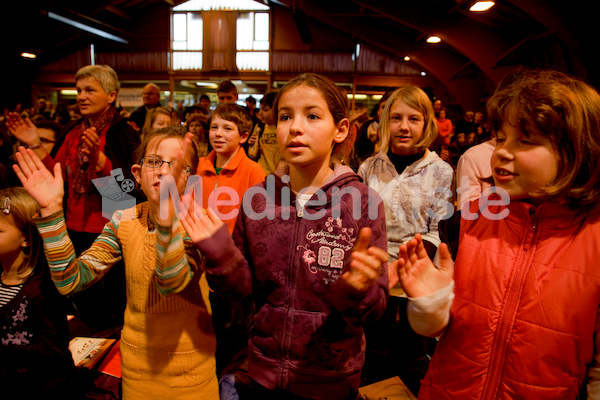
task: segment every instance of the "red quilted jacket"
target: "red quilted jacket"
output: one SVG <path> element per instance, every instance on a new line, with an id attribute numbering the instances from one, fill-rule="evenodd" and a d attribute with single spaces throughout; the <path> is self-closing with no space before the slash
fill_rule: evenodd
<path id="1" fill-rule="evenodd" d="M 587 366 L 594 359 L 594 331 L 600 300 L 600 218 L 580 218 L 572 211 L 558 204 L 546 203 L 538 207 L 516 201 L 505 208 L 496 206 L 488 209 L 494 214 L 509 210 L 507 218 L 494 221 L 480 216 L 475 220 L 461 219 L 459 245 L 455 267 L 455 297 L 451 310 L 451 320 L 437 347 L 419 394 L 419 399 L 536 399 L 576 399 L 585 381 Z M 471 203 L 471 211 L 476 212 L 479 202 Z"/>

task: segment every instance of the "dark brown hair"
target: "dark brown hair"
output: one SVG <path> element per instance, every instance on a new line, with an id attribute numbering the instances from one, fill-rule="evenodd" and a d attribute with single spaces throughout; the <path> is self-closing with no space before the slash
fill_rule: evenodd
<path id="1" fill-rule="evenodd" d="M 336 126 L 344 119 L 348 119 L 348 100 L 345 92 L 338 88 L 333 81 L 326 77 L 315 73 L 302 73 L 286 83 L 278 93 L 273 106 L 274 113 L 277 122 L 278 120 L 278 109 L 281 96 L 292 89 L 299 86 L 305 85 L 320 92 L 324 99 L 332 116 Z M 331 164 L 340 163 L 348 164 L 348 157 L 353 146 L 356 136 L 355 132 L 350 131 L 343 142 L 335 144 L 332 151 L 331 160 Z"/>
<path id="2" fill-rule="evenodd" d="M 229 80 L 225 80 L 220 82 L 217 89 L 217 93 L 226 93 L 231 92 L 237 94 L 238 93 L 235 84 Z"/>

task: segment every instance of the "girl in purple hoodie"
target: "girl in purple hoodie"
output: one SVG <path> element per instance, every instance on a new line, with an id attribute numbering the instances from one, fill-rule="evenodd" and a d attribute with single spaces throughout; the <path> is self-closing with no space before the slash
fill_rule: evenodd
<path id="1" fill-rule="evenodd" d="M 227 229 L 212 210 L 190 210 L 180 217 L 191 238 L 207 258 L 207 278 L 215 291 L 231 294 L 231 298 L 253 297 L 255 308 L 248 343 L 248 371 L 251 384 L 239 391 L 240 397 L 271 399 L 287 398 L 302 399 L 356 399 L 364 357 L 365 341 L 362 326 L 382 315 L 387 304 L 388 290 L 385 216 L 380 196 L 367 187 L 344 161 L 355 140 L 347 116 L 347 98 L 331 80 L 319 75 L 307 73 L 292 79 L 280 91 L 274 105 L 279 150 L 284 161 L 265 181 L 245 192 L 232 239 Z"/>

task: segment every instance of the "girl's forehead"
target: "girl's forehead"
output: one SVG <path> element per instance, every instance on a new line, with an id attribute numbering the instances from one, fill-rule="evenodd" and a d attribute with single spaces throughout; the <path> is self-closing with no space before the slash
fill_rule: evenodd
<path id="1" fill-rule="evenodd" d="M 291 102 L 297 102 L 297 96 L 302 95 L 303 97 L 307 95 L 314 98 L 317 97 L 325 101 L 323 94 L 320 90 L 306 84 L 300 84 L 283 93 L 280 102 L 287 100 Z"/>
<path id="2" fill-rule="evenodd" d="M 146 155 L 152 154 L 167 153 L 168 156 L 171 153 L 175 153 L 175 154 L 183 148 L 183 143 L 182 139 L 170 137 L 170 138 L 158 137 L 150 140 L 146 149 Z"/>
<path id="3" fill-rule="evenodd" d="M 398 110 L 407 111 L 413 113 L 417 113 L 421 115 L 423 114 L 420 110 L 413 107 L 401 99 L 396 99 L 392 105 L 391 104 L 391 109 Z"/>

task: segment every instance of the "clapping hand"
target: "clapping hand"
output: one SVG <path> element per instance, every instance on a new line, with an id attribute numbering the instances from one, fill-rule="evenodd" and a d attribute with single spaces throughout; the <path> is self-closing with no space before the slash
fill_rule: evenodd
<path id="1" fill-rule="evenodd" d="M 185 137 L 183 143 L 183 149 L 177 153 L 176 159 L 172 162 L 169 175 L 160 176 L 160 198 L 170 198 L 170 202 L 163 204 L 161 203 L 159 212 L 157 217 L 158 223 L 162 226 L 172 226 L 176 213 L 172 198 L 168 192 L 172 183 L 175 183 L 180 194 L 184 191 L 186 182 L 187 172 L 184 171 L 187 169 L 186 160 L 188 159 L 187 155 L 191 153 L 191 148 L 194 135 L 188 132 Z M 185 198 L 189 201 L 190 207 L 193 207 L 193 202 L 189 198 Z M 182 201 L 184 205 L 188 201 Z"/>
<path id="2" fill-rule="evenodd" d="M 347 269 L 340 278 L 345 287 L 345 291 L 352 295 L 360 294 L 366 292 L 375 284 L 381 273 L 382 264 L 386 263 L 389 257 L 386 251 L 374 246 L 368 247 L 372 233 L 370 228 L 362 228 L 359 232 L 351 254 L 351 261 Z"/>
<path id="3" fill-rule="evenodd" d="M 427 254 L 420 234 L 416 234 L 415 237 L 405 244 L 402 244 L 399 251 L 398 260 L 390 264 L 388 268 L 389 283 L 392 288 L 399 280 L 404 290 L 409 297 L 421 297 L 432 293 L 449 285 L 453 277 L 454 267 L 454 262 L 447 245 L 444 243 L 440 244 L 438 251 L 440 255 L 440 268 L 436 267 Z"/>
<path id="4" fill-rule="evenodd" d="M 101 170 L 104 166 L 106 161 L 106 157 L 104 153 L 100 149 L 100 139 L 94 126 L 85 130 L 80 138 L 85 145 L 82 150 L 83 154 L 85 154 L 88 158 L 89 166 L 90 170 L 94 171 Z"/>
<path id="5" fill-rule="evenodd" d="M 20 146 L 15 155 L 18 163 L 13 165 L 14 171 L 27 191 L 39 204 L 41 208 L 41 216 L 46 216 L 62 210 L 62 205 L 64 192 L 62 172 L 60 163 L 55 164 L 53 174 L 49 171 L 33 151 Z"/>
<path id="6" fill-rule="evenodd" d="M 179 217 L 185 229 L 193 243 L 198 243 L 213 236 L 224 224 L 224 223 L 211 208 L 206 209 L 193 207 L 193 202 L 190 202 L 190 206 L 187 211 L 179 214 Z"/>

